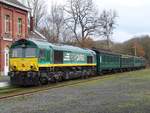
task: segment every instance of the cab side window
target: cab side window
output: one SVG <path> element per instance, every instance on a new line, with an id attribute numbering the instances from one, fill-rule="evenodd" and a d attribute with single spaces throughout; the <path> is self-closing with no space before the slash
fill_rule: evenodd
<path id="1" fill-rule="evenodd" d="M 91 56 L 87 56 L 87 62 L 88 64 L 93 63 L 93 57 Z"/>
<path id="2" fill-rule="evenodd" d="M 54 51 L 54 63 L 57 64 L 62 64 L 63 62 L 63 51 Z"/>
<path id="3" fill-rule="evenodd" d="M 45 50 L 43 49 L 41 49 L 39 53 L 39 58 L 41 59 L 45 59 Z"/>

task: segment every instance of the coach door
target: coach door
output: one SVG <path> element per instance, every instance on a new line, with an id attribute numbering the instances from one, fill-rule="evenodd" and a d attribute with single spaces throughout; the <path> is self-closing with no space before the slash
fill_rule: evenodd
<path id="1" fill-rule="evenodd" d="M 5 48 L 5 50 L 4 54 L 5 52 L 4 57 L 4 75 L 7 76 L 9 71 L 9 48 Z"/>

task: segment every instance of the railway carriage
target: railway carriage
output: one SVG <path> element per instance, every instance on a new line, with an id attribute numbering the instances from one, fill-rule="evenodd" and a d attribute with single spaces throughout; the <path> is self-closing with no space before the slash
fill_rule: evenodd
<path id="1" fill-rule="evenodd" d="M 144 58 L 142 57 L 133 56 L 129 55 L 121 55 L 121 69 L 124 71 L 128 71 L 132 70 L 145 68 L 146 64 L 145 66 L 146 63 Z"/>
<path id="2" fill-rule="evenodd" d="M 70 79 L 78 77 L 84 77 L 90 75 L 91 75 L 95 72 L 96 62 L 96 55 L 94 51 L 88 49 L 84 49 L 77 47 L 65 45 L 52 44 L 45 41 L 32 40 L 32 39 L 28 40 L 22 39 L 18 41 L 17 41 L 13 44 L 12 45 L 10 49 L 10 70 L 9 74 L 11 79 L 12 84 L 19 85 L 35 85 L 40 84 L 38 83 L 45 84 L 49 82 L 47 81 L 60 81 L 66 79 Z"/>
<path id="3" fill-rule="evenodd" d="M 146 64 L 146 62 L 144 58 L 142 57 L 137 57 L 135 55 L 133 61 L 134 61 L 134 65 L 133 63 L 135 69 L 138 69 L 145 68 Z"/>
<path id="4" fill-rule="evenodd" d="M 121 55 L 121 67 L 122 71 L 124 71 L 133 70 L 134 68 L 134 56 L 128 55 Z"/>
<path id="5" fill-rule="evenodd" d="M 115 53 L 101 50 L 99 51 L 95 50 L 97 54 L 97 73 L 101 73 L 99 74 L 104 73 L 111 72 L 115 72 L 120 70 L 120 56 L 121 58 L 120 54 Z"/>

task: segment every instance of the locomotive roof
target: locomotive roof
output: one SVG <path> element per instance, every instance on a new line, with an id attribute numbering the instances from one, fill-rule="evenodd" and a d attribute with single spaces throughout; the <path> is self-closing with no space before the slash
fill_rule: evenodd
<path id="1" fill-rule="evenodd" d="M 67 45 L 57 44 L 53 44 L 48 42 L 44 40 L 39 40 L 31 39 L 25 40 L 27 39 L 20 39 L 22 40 L 18 40 L 16 43 L 16 44 L 20 42 L 26 41 L 32 43 L 32 45 L 34 45 L 39 48 L 48 49 L 52 48 L 52 49 L 60 51 L 68 51 L 80 53 L 83 53 L 91 55 L 95 54 L 95 52 L 89 49 L 84 49 L 79 47 Z M 15 47 L 15 44 L 14 45 Z"/>
<path id="2" fill-rule="evenodd" d="M 30 39 L 29 40 L 35 43 L 38 47 L 43 48 L 50 48 L 50 47 L 55 50 L 65 51 L 69 51 L 83 53 L 90 54 L 94 54 L 95 52 L 91 50 L 87 49 L 85 49 L 78 47 L 69 45 L 57 44 L 53 44 L 46 41 L 41 41 Z"/>

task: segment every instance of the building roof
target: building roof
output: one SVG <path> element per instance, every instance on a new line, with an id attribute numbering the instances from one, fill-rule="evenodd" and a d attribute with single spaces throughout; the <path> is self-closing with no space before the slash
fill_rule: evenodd
<path id="1" fill-rule="evenodd" d="M 35 29 L 34 30 L 29 32 L 29 34 L 28 38 L 30 39 L 34 39 L 44 41 L 42 40 L 47 41 L 46 37 L 45 37 L 39 32 Z"/>
<path id="2" fill-rule="evenodd" d="M 22 4 L 17 0 L 0 0 L 0 3 L 2 3 L 15 7 L 26 11 L 30 11 L 30 8 L 27 7 Z"/>

